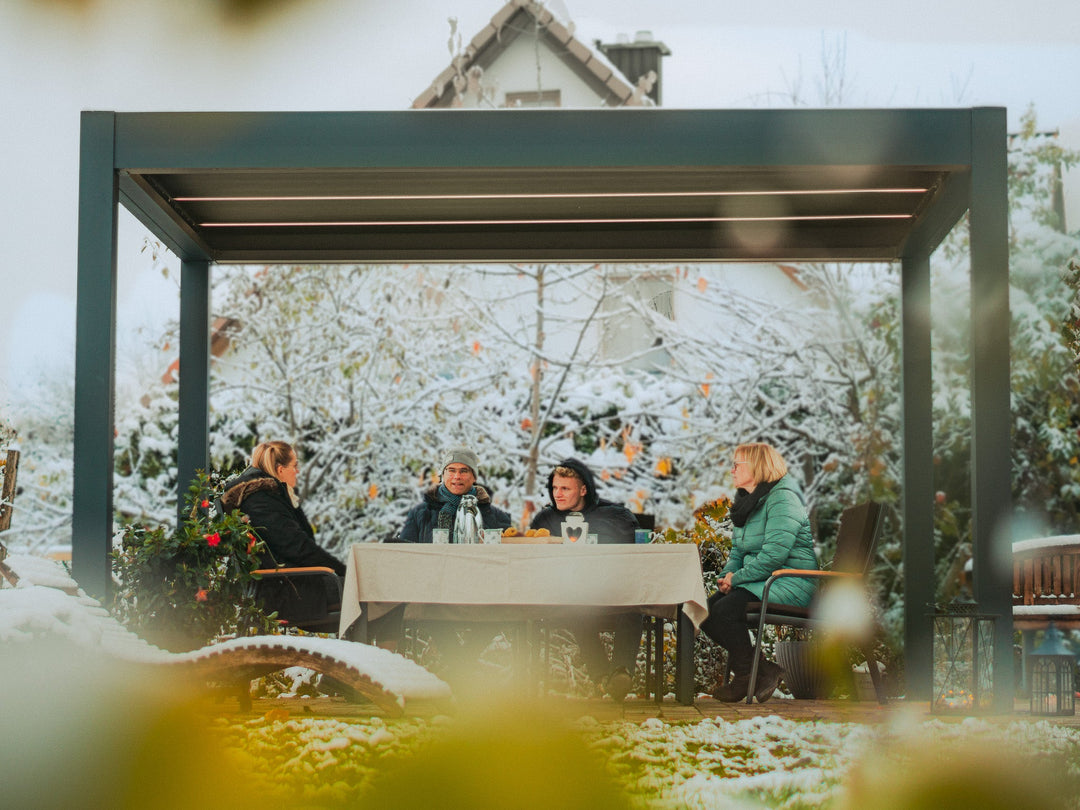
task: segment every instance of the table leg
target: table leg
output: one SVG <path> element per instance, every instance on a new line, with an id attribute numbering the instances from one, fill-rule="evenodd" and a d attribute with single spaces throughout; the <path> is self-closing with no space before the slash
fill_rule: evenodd
<path id="1" fill-rule="evenodd" d="M 361 603 L 361 616 L 347 628 L 343 637 L 346 640 L 364 643 L 368 643 L 369 638 L 368 631 L 368 607 L 366 603 Z"/>
<path id="2" fill-rule="evenodd" d="M 530 641 L 530 621 L 513 622 L 508 630 L 502 632 L 510 634 L 509 640 L 511 645 L 511 681 L 521 693 L 523 697 L 530 698 L 534 696 Z"/>
<path id="3" fill-rule="evenodd" d="M 676 647 L 676 700 L 682 705 L 694 705 L 694 661 L 693 657 L 695 637 L 693 624 L 680 605 L 677 612 Z"/>
<path id="4" fill-rule="evenodd" d="M 655 702 L 662 703 L 664 692 L 664 669 L 665 665 L 664 650 L 664 619 L 660 617 L 652 617 L 650 620 L 652 624 L 652 629 L 651 633 L 653 666 L 651 671 L 652 677 L 652 686 Z"/>

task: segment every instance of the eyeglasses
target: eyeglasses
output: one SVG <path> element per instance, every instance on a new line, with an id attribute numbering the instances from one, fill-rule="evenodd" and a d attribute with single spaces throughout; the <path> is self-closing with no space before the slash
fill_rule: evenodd
<path id="1" fill-rule="evenodd" d="M 468 467 L 448 467 L 444 469 L 444 474 L 447 476 L 464 476 L 472 474 L 472 470 Z"/>
<path id="2" fill-rule="evenodd" d="M 733 472 L 736 471 L 738 466 L 742 464 L 748 464 L 748 461 L 733 461 L 731 469 Z"/>

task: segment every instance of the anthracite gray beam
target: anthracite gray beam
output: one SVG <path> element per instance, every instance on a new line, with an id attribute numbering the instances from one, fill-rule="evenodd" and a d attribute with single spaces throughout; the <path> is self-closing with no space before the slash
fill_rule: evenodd
<path id="1" fill-rule="evenodd" d="M 113 529 L 114 412 L 115 384 L 115 338 L 117 273 L 118 185 L 113 163 L 114 117 L 112 113 L 83 113 L 81 121 L 80 154 L 74 446 L 74 470 L 72 532 L 72 565 L 74 576 L 86 592 L 102 600 L 108 597 L 111 579 L 109 554 Z"/>
<path id="2" fill-rule="evenodd" d="M 191 226 L 181 220 L 170 207 L 167 201 L 128 174 L 121 174 L 119 179 L 120 201 L 144 226 L 158 237 L 166 247 L 182 260 L 198 261 L 212 258 L 210 252 Z"/>
<path id="3" fill-rule="evenodd" d="M 135 171 L 211 169 L 270 169 L 558 166 L 781 166 L 816 165 L 966 166 L 970 152 L 970 109 L 912 110 L 872 110 L 533 110 L 267 113 L 259 112 L 183 113 L 129 113 L 118 116 L 117 165 Z"/>
<path id="4" fill-rule="evenodd" d="M 1005 110 L 995 108 L 973 109 L 970 228 L 972 321 L 972 484 L 974 596 L 982 611 L 998 615 L 994 645 L 994 706 L 1001 711 L 1012 711 L 1014 683 L 1012 643 L 1011 457 L 1009 268 L 1007 182 L 1007 127 Z"/>
<path id="5" fill-rule="evenodd" d="M 941 243 L 969 209 L 970 199 L 970 171 L 966 169 L 950 172 L 942 189 L 937 196 L 931 208 L 915 226 L 904 243 L 902 250 L 903 255 L 912 257 L 929 256 Z"/>
<path id="6" fill-rule="evenodd" d="M 927 607 L 935 601 L 933 459 L 932 375 L 931 356 L 931 290 L 929 254 L 904 256 L 901 268 L 902 373 L 903 437 L 902 506 L 903 519 L 904 645 L 907 695 L 923 701 L 931 697 L 932 638 Z"/>
<path id="7" fill-rule="evenodd" d="M 181 270 L 180 319 L 182 326 L 179 344 L 178 426 L 177 503 L 178 526 L 182 524 L 185 514 L 185 496 L 198 471 L 209 471 L 209 385 L 210 341 L 210 264 L 206 262 L 182 262 Z"/>

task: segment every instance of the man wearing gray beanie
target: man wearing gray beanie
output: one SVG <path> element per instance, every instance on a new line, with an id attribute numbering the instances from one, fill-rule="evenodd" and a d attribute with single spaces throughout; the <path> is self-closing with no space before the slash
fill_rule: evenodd
<path id="1" fill-rule="evenodd" d="M 397 542 L 433 543 L 433 529 L 448 529 L 451 543 L 455 542 L 454 531 L 454 521 L 462 497 L 469 493 L 476 497 L 484 527 L 502 529 L 510 526 L 512 521 L 510 515 L 492 505 L 490 495 L 484 487 L 476 485 L 479 469 L 479 459 L 475 452 L 466 447 L 453 447 L 441 456 L 440 483 L 431 487 L 424 493 L 421 503 L 410 509 Z"/>
<path id="2" fill-rule="evenodd" d="M 411 508 L 398 538 L 389 542 L 432 543 L 434 528 L 449 530 L 450 543 L 454 543 L 455 519 L 462 497 L 469 493 L 476 497 L 484 528 L 501 529 L 511 526 L 510 514 L 492 506 L 490 495 L 484 487 L 476 485 L 479 468 L 478 456 L 471 449 L 464 447 L 455 447 L 442 454 L 440 472 L 441 482 L 425 491 L 421 503 Z M 494 632 L 477 626 L 465 628 L 460 634 L 452 623 L 434 622 L 426 631 L 433 638 L 444 664 L 443 676 L 453 680 L 465 680 L 470 669 L 494 638 Z"/>

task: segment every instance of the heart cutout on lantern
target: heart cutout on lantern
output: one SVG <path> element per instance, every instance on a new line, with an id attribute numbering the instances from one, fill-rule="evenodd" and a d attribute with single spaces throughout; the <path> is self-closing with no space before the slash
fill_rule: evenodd
<path id="1" fill-rule="evenodd" d="M 569 538 L 570 542 L 576 542 L 581 539 L 582 535 L 582 530 L 580 527 L 574 528 L 569 528 L 569 527 L 565 529 L 565 535 Z"/>

